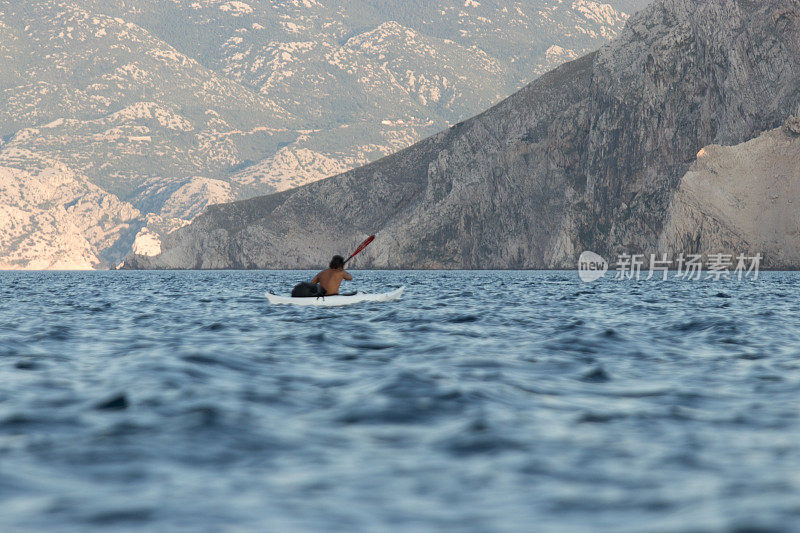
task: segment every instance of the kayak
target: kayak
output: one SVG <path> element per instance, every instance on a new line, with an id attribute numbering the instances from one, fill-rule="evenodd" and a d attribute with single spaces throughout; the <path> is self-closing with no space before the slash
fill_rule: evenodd
<path id="1" fill-rule="evenodd" d="M 336 295 L 324 297 L 302 297 L 280 296 L 270 293 L 266 293 L 265 295 L 269 302 L 274 305 L 283 305 L 316 306 L 327 307 L 349 305 L 365 302 L 386 302 L 400 299 L 404 290 L 404 286 L 389 292 L 375 294 L 359 293 L 352 295 Z"/>

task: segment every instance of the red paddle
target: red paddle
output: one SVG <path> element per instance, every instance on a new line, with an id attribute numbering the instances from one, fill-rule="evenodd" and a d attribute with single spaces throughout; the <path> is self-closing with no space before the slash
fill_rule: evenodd
<path id="1" fill-rule="evenodd" d="M 376 235 L 370 235 L 366 240 L 362 242 L 354 252 L 345 260 L 345 264 L 348 262 L 370 244 L 374 239 Z"/>

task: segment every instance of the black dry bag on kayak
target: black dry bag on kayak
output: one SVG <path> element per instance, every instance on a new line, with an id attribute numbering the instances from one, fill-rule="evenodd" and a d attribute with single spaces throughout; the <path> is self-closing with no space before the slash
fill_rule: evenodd
<path id="1" fill-rule="evenodd" d="M 325 295 L 325 290 L 321 284 L 315 284 L 307 282 L 302 282 L 295 286 L 291 293 L 291 297 L 321 297 Z"/>

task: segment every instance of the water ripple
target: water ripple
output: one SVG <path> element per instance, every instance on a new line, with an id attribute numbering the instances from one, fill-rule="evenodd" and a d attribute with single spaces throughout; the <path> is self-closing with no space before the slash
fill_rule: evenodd
<path id="1" fill-rule="evenodd" d="M 797 494 L 800 489 L 800 337 L 795 294 L 800 274 L 767 272 L 756 282 L 630 282 L 607 280 L 584 286 L 573 272 L 480 272 L 356 272 L 356 288 L 368 291 L 407 285 L 403 301 L 332 309 L 273 307 L 261 296 L 266 291 L 284 292 L 310 272 L 3 272 L 0 281 L 0 527 L 14 531 L 182 530 L 605 531 L 791 530 L 800 520 Z"/>

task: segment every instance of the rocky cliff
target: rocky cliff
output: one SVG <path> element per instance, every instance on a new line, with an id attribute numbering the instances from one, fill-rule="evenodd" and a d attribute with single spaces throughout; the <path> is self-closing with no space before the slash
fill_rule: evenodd
<path id="1" fill-rule="evenodd" d="M 683 252 L 713 254 L 748 255 L 763 254 L 763 265 L 774 268 L 797 268 L 800 264 L 800 127 L 800 119 L 793 117 L 785 126 L 771 130 L 750 141 L 734 146 L 711 145 L 702 149 L 690 169 L 682 179 L 668 211 L 664 230 L 659 241 L 659 249 L 665 253 Z"/>
<path id="2" fill-rule="evenodd" d="M 0 225 L 4 230 L 0 234 L 0 269 L 90 269 L 108 265 L 107 259 L 97 250 L 113 250 L 114 245 L 136 230 L 140 211 L 91 183 L 87 177 L 73 171 L 65 165 L 23 150 L 4 150 L 0 155 Z"/>
<path id="3" fill-rule="evenodd" d="M 131 268 L 276 268 L 311 267 L 353 247 L 366 234 L 379 233 L 375 242 L 360 259 L 360 266 L 434 268 L 571 268 L 581 250 L 590 249 L 604 255 L 656 252 L 672 197 L 702 146 L 739 144 L 781 124 L 800 102 L 800 6 L 796 1 L 778 0 L 772 2 L 660 0 L 631 19 L 619 37 L 599 51 L 557 68 L 484 113 L 370 165 L 287 192 L 209 208 L 190 225 L 169 235 L 158 257 L 133 256 L 125 262 Z"/>

